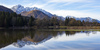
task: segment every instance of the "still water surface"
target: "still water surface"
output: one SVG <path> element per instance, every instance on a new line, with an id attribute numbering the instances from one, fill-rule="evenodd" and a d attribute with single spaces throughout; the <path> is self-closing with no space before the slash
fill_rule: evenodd
<path id="1" fill-rule="evenodd" d="M 100 50 L 100 32 L 98 31 L 44 31 L 28 30 L 0 30 L 0 50 Z"/>

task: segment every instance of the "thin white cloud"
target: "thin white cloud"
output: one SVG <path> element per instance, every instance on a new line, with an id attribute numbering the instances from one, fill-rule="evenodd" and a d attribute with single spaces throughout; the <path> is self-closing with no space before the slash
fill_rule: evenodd
<path id="1" fill-rule="evenodd" d="M 78 3 L 90 3 L 95 1 L 93 0 L 48 0 L 48 3 L 65 3 L 58 7 L 69 5 L 77 2 Z"/>
<path id="2" fill-rule="evenodd" d="M 91 6 L 95 8 L 100 8 L 100 6 Z"/>
<path id="3" fill-rule="evenodd" d="M 66 2 L 93 2 L 93 0 L 50 0 L 50 2 L 59 2 L 57 3 Z"/>
<path id="4" fill-rule="evenodd" d="M 0 5 L 4 6 L 8 8 L 10 8 L 15 5 L 8 5 L 0 3 Z"/>
<path id="5" fill-rule="evenodd" d="M 39 2 L 35 3 L 30 3 L 25 5 L 26 8 L 27 6 L 30 7 L 34 7 L 43 8 L 47 6 L 48 6 L 49 2 L 44 3 Z"/>
<path id="6" fill-rule="evenodd" d="M 33 4 L 32 7 L 35 7 L 42 8 L 46 6 L 46 4 L 41 5 L 37 4 Z"/>
<path id="7" fill-rule="evenodd" d="M 83 11 L 73 10 L 47 10 L 50 12 L 57 15 L 65 17 L 68 16 L 69 16 L 82 17 L 91 17 L 95 19 L 99 19 L 100 19 L 99 16 L 100 18 L 100 15 L 96 13 L 87 12 Z"/>
<path id="8" fill-rule="evenodd" d="M 72 4 L 73 4 L 73 2 L 69 2 L 67 3 L 66 3 L 62 5 L 58 6 L 61 7 L 66 6 Z"/>
<path id="9" fill-rule="evenodd" d="M 89 7 L 93 4 L 86 4 L 82 5 L 78 6 L 80 7 L 75 7 L 78 8 L 84 8 Z"/>
<path id="10" fill-rule="evenodd" d="M 80 7 L 76 7 L 76 9 L 78 8 L 82 9 L 80 8 L 100 8 L 100 6 L 98 6 L 91 4 L 86 4 L 82 5 L 78 6 Z"/>
<path id="11" fill-rule="evenodd" d="M 47 2 L 43 3 L 41 2 L 43 1 L 39 1 L 35 3 L 31 3 L 29 2 L 29 4 L 26 4 L 23 6 L 28 7 L 36 7 L 41 8 L 47 11 L 53 13 L 51 14 L 56 14 L 60 16 L 65 16 L 63 17 L 70 15 L 70 16 L 83 17 L 90 17 L 98 19 L 100 19 L 99 17 L 100 17 L 99 13 L 98 12 L 94 13 L 89 11 L 92 11 L 96 9 L 96 8 L 100 8 L 100 6 L 96 6 L 95 4 L 95 6 L 91 4 L 89 4 L 95 0 L 42 0 Z M 88 2 L 90 3 L 83 5 L 78 6 L 80 7 L 77 6 L 73 9 L 77 9 L 75 10 L 70 10 L 72 9 L 68 10 L 63 9 L 64 8 L 68 8 L 63 6 L 69 5 L 77 2 L 82 3 L 87 3 Z M 0 5 L 3 5 L 9 8 L 12 8 L 10 7 L 15 6 L 13 5 L 1 4 L 0 2 Z M 29 1 L 31 0 L 23 0 L 23 2 L 28 2 Z M 90 7 L 95 9 L 90 9 L 88 10 L 89 6 Z M 63 7 L 63 8 L 59 10 L 57 10 L 61 7 Z M 81 8 L 88 8 L 84 11 L 85 10 Z M 83 10 L 78 10 L 78 9 L 82 9 Z M 35 1 L 34 0 L 34 2 L 35 2 Z M 59 5 L 60 4 L 62 5 Z"/>
<path id="12" fill-rule="evenodd" d="M 54 6 L 57 4 L 53 4 L 49 5 L 49 8 L 45 8 L 48 6 L 49 2 L 48 3 L 42 4 L 33 4 L 31 3 L 26 6 L 35 7 L 41 8 L 53 14 L 55 14 L 59 16 L 63 16 L 64 17 L 69 16 L 82 17 L 91 17 L 95 19 L 99 19 L 100 19 L 99 16 L 100 18 L 100 15 L 96 13 L 94 13 L 92 12 L 92 13 L 88 11 L 92 11 L 93 9 L 87 10 L 60 10 L 54 9 L 53 5 Z M 85 4 L 87 5 L 83 5 L 79 7 L 75 7 L 78 8 L 82 8 L 87 7 L 92 4 Z M 95 6 L 98 7 L 100 6 Z M 53 10 L 52 11 L 52 9 L 53 9 Z"/>

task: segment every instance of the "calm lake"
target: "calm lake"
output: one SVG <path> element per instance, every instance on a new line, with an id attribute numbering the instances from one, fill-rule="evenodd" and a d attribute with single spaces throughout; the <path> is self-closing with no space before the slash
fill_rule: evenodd
<path id="1" fill-rule="evenodd" d="M 0 30 L 0 50 L 100 50 L 100 32 L 98 31 L 45 31 L 29 30 Z"/>

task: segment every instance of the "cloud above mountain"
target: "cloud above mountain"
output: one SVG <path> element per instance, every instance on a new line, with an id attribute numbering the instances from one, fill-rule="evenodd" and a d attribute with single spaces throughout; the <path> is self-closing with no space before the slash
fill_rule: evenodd
<path id="1" fill-rule="evenodd" d="M 81 17 L 91 17 L 96 19 L 100 19 L 99 16 L 100 18 L 99 12 L 100 14 L 100 8 L 99 10 L 100 6 L 100 2 L 99 4 L 100 1 L 98 0 L 16 0 L 16 2 L 13 0 L 1 0 L 0 3 L 0 5 L 3 5 L 7 7 L 13 7 L 11 6 L 20 4 L 25 6 L 26 7 L 36 7 L 41 8 L 45 10 L 54 14 L 61 15 L 59 16 L 64 16 L 64 17 L 68 15 L 72 16 Z"/>

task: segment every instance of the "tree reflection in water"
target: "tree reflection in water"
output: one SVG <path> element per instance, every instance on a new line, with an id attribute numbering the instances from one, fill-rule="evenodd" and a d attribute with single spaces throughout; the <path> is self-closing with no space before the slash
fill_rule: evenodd
<path id="1" fill-rule="evenodd" d="M 89 34 L 91 31 L 61 31 L 63 32 L 57 31 L 44 31 L 30 30 L 0 30 L 0 48 L 4 47 L 8 45 L 13 44 L 15 46 L 20 48 L 26 45 L 37 45 L 41 43 L 45 42 L 53 37 L 58 37 L 56 36 L 66 34 L 66 36 L 69 36 L 74 35 L 79 32 L 81 32 Z M 93 33 L 95 33 L 94 31 Z"/>

